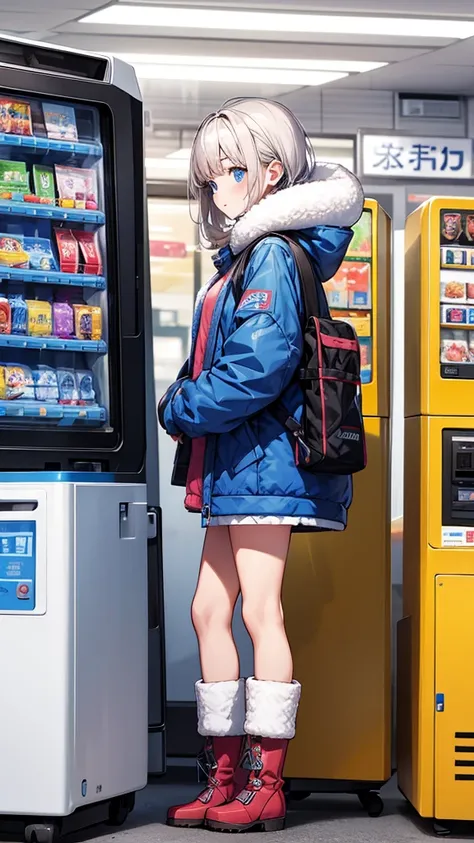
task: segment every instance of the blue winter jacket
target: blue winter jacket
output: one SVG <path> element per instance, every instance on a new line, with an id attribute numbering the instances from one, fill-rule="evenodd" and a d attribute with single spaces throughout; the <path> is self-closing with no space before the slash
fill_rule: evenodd
<path id="1" fill-rule="evenodd" d="M 312 517 L 345 525 L 352 494 L 351 477 L 312 474 L 296 466 L 293 439 L 271 412 L 270 405 L 279 397 L 292 417 L 300 419 L 302 412 L 302 391 L 295 377 L 302 355 L 304 316 L 301 289 L 294 259 L 289 246 L 279 238 L 271 235 L 257 243 L 251 254 L 242 282 L 240 300 L 236 302 L 230 277 L 226 280 L 218 296 L 209 333 L 202 374 L 194 381 L 185 375 L 170 386 L 160 404 L 160 420 L 167 433 L 175 435 L 183 433 L 190 437 L 207 437 L 203 485 L 203 527 L 211 516 L 266 515 Z M 315 263 L 322 281 L 331 278 L 340 266 L 352 237 L 352 230 L 344 228 L 319 226 L 302 231 L 300 242 Z M 234 259 L 229 247 L 224 247 L 214 259 L 217 273 L 198 298 L 193 323 L 191 355 L 184 371 L 192 371 L 193 352 L 205 293 L 216 280 L 227 273 Z M 317 284 L 321 314 L 329 312 L 322 284 Z"/>

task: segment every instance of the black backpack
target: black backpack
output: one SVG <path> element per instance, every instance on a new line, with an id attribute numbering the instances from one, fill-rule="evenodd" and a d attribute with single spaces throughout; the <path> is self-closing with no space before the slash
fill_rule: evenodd
<path id="1" fill-rule="evenodd" d="M 323 284 L 317 276 L 317 270 L 304 249 L 290 234 L 271 234 L 284 240 L 291 248 L 300 277 L 305 313 L 304 343 L 301 367 L 297 374 L 304 396 L 303 416 L 300 424 L 289 413 L 279 400 L 268 408 L 295 439 L 295 456 L 297 464 L 309 472 L 343 475 L 353 474 L 365 468 L 367 463 L 366 446 L 361 403 L 360 350 L 357 334 L 349 323 L 320 315 L 317 285 Z M 238 258 L 232 272 L 236 301 L 240 301 L 242 279 L 249 257 L 256 244 L 254 241 Z"/>

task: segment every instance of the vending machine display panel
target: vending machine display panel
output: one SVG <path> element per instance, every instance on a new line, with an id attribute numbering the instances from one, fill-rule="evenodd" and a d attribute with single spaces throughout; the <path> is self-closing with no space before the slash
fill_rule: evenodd
<path id="1" fill-rule="evenodd" d="M 354 234 L 344 261 L 335 276 L 324 285 L 332 318 L 349 322 L 357 333 L 361 352 L 361 379 L 363 384 L 371 383 L 373 376 L 372 343 L 373 336 L 372 323 L 372 210 L 365 209 L 359 221 L 353 228 Z"/>
<path id="2" fill-rule="evenodd" d="M 440 216 L 440 352 L 441 378 L 474 379 L 474 206 L 472 212 L 452 209 L 442 209 Z"/>

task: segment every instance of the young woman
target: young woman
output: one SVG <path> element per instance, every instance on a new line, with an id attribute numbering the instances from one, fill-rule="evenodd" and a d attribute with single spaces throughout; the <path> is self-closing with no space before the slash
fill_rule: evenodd
<path id="1" fill-rule="evenodd" d="M 316 165 L 313 150 L 301 124 L 285 106 L 268 100 L 242 99 L 229 101 L 203 121 L 194 139 L 190 164 L 190 195 L 198 201 L 201 237 L 204 247 L 219 250 L 214 258 L 217 273 L 197 297 L 191 355 L 180 375 L 159 402 L 160 425 L 175 439 L 191 438 L 185 508 L 201 514 L 206 533 L 198 582 L 192 606 L 192 620 L 198 637 L 202 677 L 196 684 L 199 735 L 206 737 L 207 787 L 193 802 L 169 809 L 168 823 L 177 826 L 201 826 L 216 830 L 283 829 L 286 814 L 282 775 L 288 741 L 293 738 L 301 688 L 293 678 L 292 656 L 285 631 L 281 600 L 282 583 L 292 530 L 344 530 L 352 494 L 351 477 L 309 474 L 296 465 L 293 439 L 272 413 L 270 405 L 279 398 L 293 417 L 302 418 L 302 393 L 296 379 L 301 356 L 304 312 L 298 273 L 290 247 L 271 233 L 293 231 L 318 269 L 318 276 L 327 281 L 339 267 L 363 207 L 363 192 L 357 179 L 339 165 Z M 254 678 L 239 679 L 239 659 L 232 633 L 232 617 L 239 593 L 242 597 L 243 619 L 254 646 Z M 231 269 L 238 254 L 256 240 L 236 297 Z M 327 315 L 327 304 L 321 284 L 318 293 L 321 312 Z"/>

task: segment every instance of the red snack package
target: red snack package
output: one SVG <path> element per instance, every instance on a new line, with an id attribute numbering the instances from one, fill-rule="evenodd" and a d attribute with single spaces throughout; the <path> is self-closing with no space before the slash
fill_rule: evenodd
<path id="1" fill-rule="evenodd" d="M 72 231 L 63 229 L 55 229 L 55 233 L 56 237 L 60 260 L 60 268 L 61 272 L 73 274 L 78 273 L 79 259 L 79 245 Z"/>
<path id="2" fill-rule="evenodd" d="M 83 267 L 84 274 L 101 275 L 103 270 L 101 257 L 97 234 L 93 232 L 79 231 L 75 231 L 74 235 L 80 246 L 83 257 L 84 269 Z"/>
<path id="3" fill-rule="evenodd" d="M 11 334 L 11 308 L 9 302 L 3 296 L 0 300 L 0 334 Z"/>

